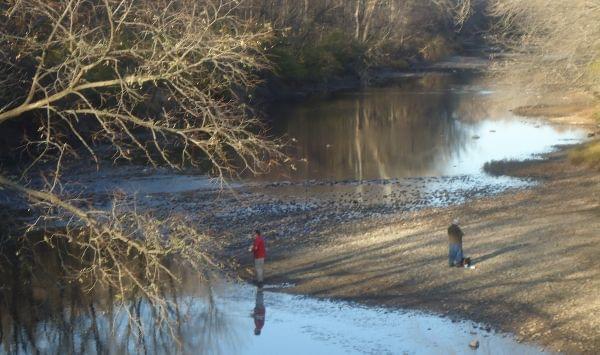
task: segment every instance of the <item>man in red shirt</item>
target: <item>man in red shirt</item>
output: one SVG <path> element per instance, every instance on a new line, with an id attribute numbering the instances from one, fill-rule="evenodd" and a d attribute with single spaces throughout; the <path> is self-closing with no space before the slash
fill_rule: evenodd
<path id="1" fill-rule="evenodd" d="M 264 262 L 266 255 L 265 241 L 261 234 L 259 230 L 254 230 L 255 238 L 251 250 L 254 256 L 255 270 L 257 285 L 261 289 L 263 285 L 264 267 Z"/>

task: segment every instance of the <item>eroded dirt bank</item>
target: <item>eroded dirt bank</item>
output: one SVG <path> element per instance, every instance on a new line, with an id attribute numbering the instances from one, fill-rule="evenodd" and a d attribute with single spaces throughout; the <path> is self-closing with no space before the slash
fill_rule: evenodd
<path id="1" fill-rule="evenodd" d="M 334 233 L 324 236 L 318 248 L 311 247 L 311 243 L 286 244 L 285 248 L 273 247 L 267 269 L 270 282 L 291 282 L 296 285 L 290 292 L 356 300 L 361 302 L 428 310 L 488 323 L 501 330 L 516 333 L 521 340 L 534 342 L 569 353 L 594 353 L 600 349 L 600 197 L 600 175 L 595 171 L 574 166 L 568 161 L 566 149 L 548 156 L 548 160 L 515 164 L 513 175 L 541 178 L 544 183 L 532 189 L 477 200 L 453 207 L 399 213 L 384 220 L 342 226 Z M 448 268 L 446 227 L 453 217 L 461 218 L 465 234 L 464 251 L 475 260 L 476 270 Z"/>

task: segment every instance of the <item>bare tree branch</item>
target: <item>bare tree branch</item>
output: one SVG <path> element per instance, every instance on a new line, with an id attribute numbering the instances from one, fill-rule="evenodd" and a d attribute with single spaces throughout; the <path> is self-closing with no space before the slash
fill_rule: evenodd
<path id="1" fill-rule="evenodd" d="M 210 173 L 222 179 L 245 169 L 256 174 L 266 168 L 266 162 L 279 156 L 277 142 L 265 138 L 261 124 L 246 104 L 247 96 L 258 82 L 257 73 L 270 67 L 263 50 L 271 39 L 270 27 L 258 26 L 232 15 L 239 5 L 237 0 L 9 0 L 0 4 L 0 128 L 18 122 L 31 128 L 24 147 L 31 156 L 19 179 L 9 178 L 7 173 L 0 171 L 0 189 L 12 191 L 28 201 L 35 218 L 27 230 L 47 230 L 45 242 L 54 247 L 58 241 L 66 241 L 71 247 L 69 252 L 82 261 L 82 267 L 72 272 L 74 279 L 92 286 L 99 283 L 115 290 L 123 300 L 132 289 L 139 290 L 166 317 L 170 304 L 157 286 L 164 279 L 178 281 L 178 275 L 167 265 L 171 258 L 200 271 L 219 267 L 204 247 L 211 241 L 180 218 L 138 210 L 134 200 L 127 197 L 116 197 L 109 209 L 93 207 L 84 196 L 62 190 L 61 175 L 64 165 L 80 154 L 89 154 L 97 163 L 107 158 L 104 147 L 111 147 L 115 158 L 128 160 L 144 156 L 148 163 L 180 169 L 190 165 L 208 167 Z M 35 167 L 41 171 L 44 188 L 29 184 Z"/>
<path id="2" fill-rule="evenodd" d="M 498 18 L 495 34 L 497 41 L 511 52 L 511 56 L 500 63 L 506 79 L 514 84 L 519 84 L 535 92 L 560 91 L 565 92 L 571 89 L 588 91 L 600 98 L 600 25 L 600 5 L 597 1 L 575 0 L 567 2 L 536 0 L 493 0 L 491 4 L 491 13 Z"/>

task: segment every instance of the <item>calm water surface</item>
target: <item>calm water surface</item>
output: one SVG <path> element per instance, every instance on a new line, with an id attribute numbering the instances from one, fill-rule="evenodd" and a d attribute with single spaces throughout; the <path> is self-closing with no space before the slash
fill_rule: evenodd
<path id="1" fill-rule="evenodd" d="M 155 353 L 160 354 L 246 354 L 253 355 L 276 354 L 544 354 L 542 349 L 531 345 L 518 343 L 509 335 L 498 333 L 483 325 L 466 321 L 457 321 L 424 313 L 370 307 L 344 302 L 314 299 L 275 292 L 268 284 L 263 291 L 245 284 L 225 283 L 214 285 L 211 293 L 190 281 L 183 289 L 171 294 L 172 309 L 169 315 L 170 328 L 164 319 L 157 318 L 155 307 L 142 298 L 120 305 L 107 294 L 90 294 L 74 285 L 66 289 L 41 289 L 34 286 L 32 293 L 20 294 L 18 298 L 6 299 L 1 307 L 6 312 L 0 319 L 0 353 L 89 354 Z M 139 320 L 140 328 L 132 327 L 130 321 L 132 314 Z M 479 348 L 475 351 L 469 348 L 469 342 L 479 340 Z"/>
<path id="2" fill-rule="evenodd" d="M 239 339 L 237 343 L 223 342 L 219 349 L 224 354 L 392 354 L 461 354 L 465 353 L 484 354 L 537 354 L 544 353 L 540 349 L 529 345 L 517 343 L 514 339 L 505 335 L 486 331 L 484 326 L 470 322 L 453 322 L 449 319 L 423 313 L 409 312 L 362 306 L 349 303 L 315 299 L 271 292 L 264 292 L 245 286 L 230 286 L 224 297 L 220 298 L 222 308 L 231 322 L 231 328 Z M 480 345 L 476 352 L 467 346 L 472 340 L 478 340 Z M 254 335 L 258 326 L 261 335 Z M 264 309 L 264 324 L 262 319 Z"/>
<path id="3" fill-rule="evenodd" d="M 492 160 L 529 158 L 532 154 L 547 152 L 553 145 L 570 143 L 583 139 L 584 132 L 574 129 L 553 127 L 540 121 L 517 118 L 498 102 L 493 92 L 482 83 L 474 84 L 478 78 L 468 74 L 445 74 L 439 73 L 404 79 L 402 83 L 383 88 L 371 88 L 361 92 L 342 94 L 326 99 L 316 99 L 305 103 L 279 105 L 272 110 L 273 132 L 278 135 L 286 135 L 290 141 L 292 156 L 296 157 L 293 168 L 276 170 L 263 178 L 269 180 L 307 180 L 316 179 L 339 180 L 363 180 L 429 176 L 470 175 L 481 175 L 483 163 Z"/>

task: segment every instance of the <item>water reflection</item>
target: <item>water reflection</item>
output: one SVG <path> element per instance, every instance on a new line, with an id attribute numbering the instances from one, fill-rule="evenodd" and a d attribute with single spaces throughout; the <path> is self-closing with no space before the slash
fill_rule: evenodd
<path id="1" fill-rule="evenodd" d="M 318 100 L 292 107 L 278 107 L 273 114 L 276 132 L 287 134 L 293 141 L 293 155 L 308 160 L 305 164 L 300 163 L 295 166 L 299 170 L 290 176 L 297 179 L 370 179 L 428 175 L 438 158 L 446 156 L 466 139 L 463 132 L 455 126 L 453 114 L 457 107 L 459 97 L 448 89 L 452 77 L 440 74 L 412 80 L 401 85 L 379 89 L 370 89 L 364 92 L 352 94 L 344 94 L 328 100 Z"/>
<path id="2" fill-rule="evenodd" d="M 167 304 L 164 308 L 150 301 L 133 287 L 127 295 L 127 299 L 122 299 L 110 288 L 90 284 L 83 280 L 74 278 L 81 265 L 69 257 L 69 249 L 47 248 L 44 243 L 26 243 L 27 247 L 3 239 L 0 249 L 0 331 L 0 353 L 50 353 L 54 354 L 117 353 L 162 353 L 185 352 L 190 349 L 204 349 L 211 342 L 220 344 L 228 335 L 221 311 L 215 306 L 209 288 L 189 286 L 197 282 L 175 285 L 166 281 L 160 287 Z M 187 327 L 195 324 L 194 331 L 199 333 L 191 337 Z"/>
<path id="3" fill-rule="evenodd" d="M 254 325 L 255 323 L 254 332 L 255 335 L 260 335 L 265 323 L 266 313 L 266 309 L 264 303 L 264 292 L 262 288 L 257 287 L 256 292 L 256 296 L 255 307 L 253 313 Z"/>
<path id="4" fill-rule="evenodd" d="M 69 267 L 77 267 L 55 251 L 36 248 L 34 253 L 6 253 L 7 249 L 2 245 L 4 258 L 0 261 L 0 353 L 97 354 L 145 353 L 156 354 L 261 354 L 404 353 L 459 353 L 467 351 L 468 342 L 474 337 L 480 339 L 482 353 L 500 352 L 526 354 L 540 354 L 539 350 L 531 346 L 517 343 L 503 335 L 486 332 L 483 326 L 468 322 L 452 322 L 447 319 L 424 314 L 364 307 L 352 303 L 319 300 L 267 291 L 243 284 L 215 283 L 209 290 L 198 283 L 198 279 L 188 275 L 178 287 L 164 286 L 165 297 L 170 303 L 166 318 L 157 313 L 157 307 L 133 290 L 126 300 L 120 300 L 109 290 L 93 287 L 69 278 L 68 269 L 63 262 L 70 263 Z M 269 331 L 263 333 L 267 304 L 270 312 Z"/>
<path id="5" fill-rule="evenodd" d="M 506 149 L 511 151 L 517 142 L 521 152 L 531 154 L 531 144 L 539 150 L 547 142 L 556 143 L 557 133 L 535 131 L 536 124 L 528 124 L 515 119 L 505 106 L 501 111 L 484 84 L 471 74 L 462 73 L 454 74 L 431 73 L 417 78 L 404 78 L 402 82 L 385 88 L 373 88 L 357 93 L 348 93 L 324 100 L 316 100 L 294 105 L 281 105 L 274 108 L 271 113 L 274 133 L 287 135 L 291 141 L 291 156 L 298 158 L 292 169 L 280 169 L 263 178 L 270 180 L 308 180 L 312 179 L 341 180 L 359 180 L 382 179 L 423 176 L 435 176 L 478 173 L 484 162 L 490 159 L 490 150 L 497 156 Z M 481 136 L 491 131 L 503 137 L 504 142 Z"/>

